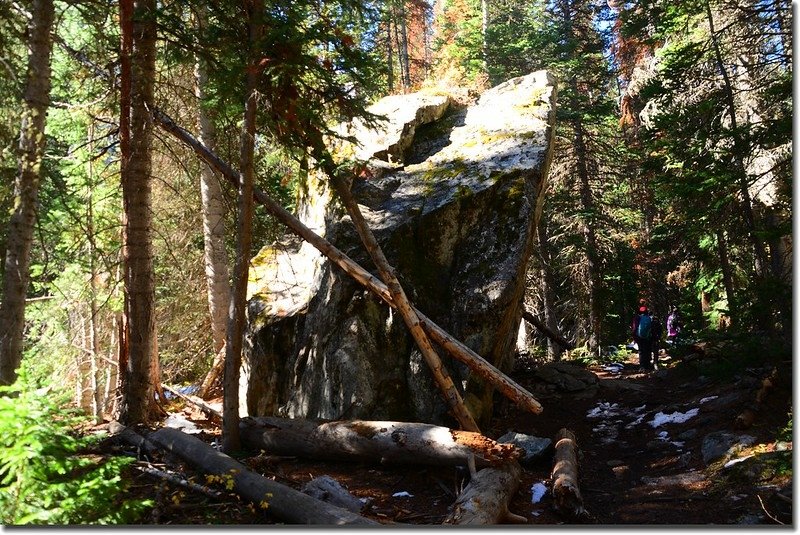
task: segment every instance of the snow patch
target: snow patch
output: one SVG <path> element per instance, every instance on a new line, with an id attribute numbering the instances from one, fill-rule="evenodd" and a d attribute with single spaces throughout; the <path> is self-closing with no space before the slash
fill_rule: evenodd
<path id="1" fill-rule="evenodd" d="M 694 408 L 684 413 L 682 413 L 677 411 L 670 414 L 666 414 L 662 412 L 657 412 L 653 420 L 648 423 L 655 428 L 667 423 L 683 423 L 696 416 L 699 412 L 699 408 Z"/>
<path id="2" fill-rule="evenodd" d="M 413 495 L 406 491 L 399 491 L 401 492 L 397 492 L 392 495 L 394 497 L 413 497 Z"/>
<path id="3" fill-rule="evenodd" d="M 531 495 L 532 493 L 531 503 L 535 504 L 541 501 L 542 497 L 544 496 L 547 491 L 547 487 L 542 483 L 535 483 L 531 488 Z"/>
<path id="4" fill-rule="evenodd" d="M 703 404 L 707 402 L 718 398 L 719 396 L 714 395 L 714 396 L 705 397 L 699 400 L 700 404 Z"/>

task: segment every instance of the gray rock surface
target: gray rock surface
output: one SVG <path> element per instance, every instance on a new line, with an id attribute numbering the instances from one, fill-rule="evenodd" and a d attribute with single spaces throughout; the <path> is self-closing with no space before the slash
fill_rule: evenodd
<path id="1" fill-rule="evenodd" d="M 348 131 L 363 139 L 362 146 L 337 146 L 340 157 L 366 159 L 367 178 L 356 178 L 351 188 L 367 220 L 415 307 L 503 371 L 510 371 L 520 321 L 524 274 L 533 244 L 533 231 L 540 213 L 552 145 L 555 98 L 554 81 L 544 70 L 511 80 L 484 93 L 475 104 L 465 109 L 449 107 L 449 99 L 438 95 L 408 95 L 377 104 L 373 111 L 400 116 L 371 130 L 359 124 Z M 243 380 L 250 415 L 279 415 L 293 417 L 407 420 L 452 425 L 447 409 L 401 318 L 311 247 L 293 238 L 262 249 L 252 262 Z M 377 275 L 348 218 L 331 198 L 324 179 L 312 174 L 298 208 L 298 217 L 362 265 Z M 491 409 L 491 390 L 469 373 L 468 368 L 440 353 L 445 365 L 478 419 Z"/>
<path id="2" fill-rule="evenodd" d="M 702 443 L 701 450 L 703 460 L 706 465 L 710 464 L 725 457 L 729 454 L 735 452 L 736 448 L 751 445 L 755 443 L 755 438 L 749 435 L 741 435 L 732 433 L 725 431 L 718 431 L 705 436 Z"/>
<path id="3" fill-rule="evenodd" d="M 524 454 L 520 461 L 521 464 L 526 465 L 533 463 L 542 459 L 552 446 L 552 440 L 548 438 L 538 437 L 521 433 L 513 432 L 508 432 L 496 440 L 500 443 L 512 444 L 524 450 Z"/>

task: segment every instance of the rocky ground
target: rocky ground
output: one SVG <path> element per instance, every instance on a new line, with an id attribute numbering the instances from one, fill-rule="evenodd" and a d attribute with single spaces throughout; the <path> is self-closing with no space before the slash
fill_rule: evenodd
<path id="1" fill-rule="evenodd" d="M 681 360 L 665 357 L 658 372 L 640 373 L 631 352 L 617 365 L 550 364 L 541 368 L 521 363 L 513 377 L 537 396 L 545 408 L 541 415 L 524 414 L 504 400 L 497 400 L 496 416 L 484 433 L 496 439 L 510 431 L 550 439 L 563 427 L 574 431 L 580 448 L 579 475 L 582 495 L 592 523 L 603 525 L 677 525 L 792 524 L 792 454 L 791 431 L 781 433 L 791 418 L 791 361 L 775 361 L 750 368 L 723 354 L 707 356 L 701 352 Z M 368 504 L 363 514 L 379 521 L 418 524 L 441 524 L 459 491 L 469 482 L 467 469 L 414 466 L 386 467 L 372 464 L 318 462 L 294 458 L 276 458 L 263 454 L 239 459 L 261 474 L 298 489 L 314 478 L 328 474 Z M 273 524 L 268 512 L 249 506 L 227 492 L 215 499 L 132 469 L 130 494 L 154 499 L 157 504 L 145 522 L 155 524 Z M 574 523 L 555 512 L 549 491 L 553 447 L 525 463 L 521 486 L 509 509 L 532 524 L 556 525 Z M 198 436 L 209 442 L 219 438 L 219 430 L 188 406 L 183 412 L 204 430 Z M 203 482 L 202 476 L 171 459 L 153 459 L 154 466 Z"/>

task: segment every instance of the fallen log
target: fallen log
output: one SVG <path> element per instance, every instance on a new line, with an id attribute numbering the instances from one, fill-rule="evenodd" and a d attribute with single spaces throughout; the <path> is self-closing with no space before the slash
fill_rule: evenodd
<path id="1" fill-rule="evenodd" d="M 171 387 L 165 384 L 161 384 L 163 388 L 174 395 L 182 399 L 188 403 L 197 407 L 209 416 L 222 420 L 222 414 L 216 409 L 209 405 L 203 400 L 193 396 L 186 395 Z"/>
<path id="2" fill-rule="evenodd" d="M 321 501 L 248 470 L 245 466 L 194 437 L 170 428 L 161 428 L 149 436 L 150 440 L 207 473 L 232 479 L 234 491 L 246 500 L 267 511 L 276 518 L 293 524 L 336 525 L 380 525 L 376 522 Z"/>
<path id="3" fill-rule="evenodd" d="M 142 451 L 148 454 L 148 455 L 158 451 L 158 447 L 150 441 L 132 429 L 123 425 L 114 419 L 109 424 L 108 429 L 110 434 L 115 438 L 137 449 L 138 457 L 142 457 Z"/>
<path id="4" fill-rule="evenodd" d="M 144 473 L 190 490 L 204 495 L 214 499 L 222 499 L 224 496 L 222 492 L 210 488 L 187 480 L 179 475 L 163 471 L 151 466 L 141 466 L 135 465 L 135 467 Z"/>
<path id="5" fill-rule="evenodd" d="M 320 421 L 289 419 L 273 417 L 252 417 L 243 419 L 240 425 L 240 434 L 244 445 L 255 450 L 260 449 L 272 454 L 301 456 L 309 458 L 331 460 L 374 461 L 384 463 L 468 466 L 473 460 L 477 467 L 499 465 L 519 458 L 521 451 L 515 445 L 498 443 L 478 433 L 457 430 L 429 424 L 385 421 Z"/>
<path id="6" fill-rule="evenodd" d="M 470 525 L 491 525 L 507 523 L 527 523 L 527 518 L 511 513 L 508 508 L 509 502 L 513 499 L 519 487 L 522 470 L 518 462 L 512 461 L 496 467 L 485 468 L 477 472 L 452 507 L 452 511 L 445 520 L 443 524 Z"/>
<path id="7" fill-rule="evenodd" d="M 588 521 L 590 517 L 584 506 L 578 482 L 577 444 L 575 434 L 563 427 L 557 434 L 554 440 L 555 445 L 554 466 L 551 476 L 552 482 L 552 491 L 556 510 L 561 514 L 574 521 Z"/>
<path id="8" fill-rule="evenodd" d="M 526 309 L 523 308 L 522 317 L 529 323 L 541 332 L 548 338 L 562 347 L 567 350 L 571 350 L 575 349 L 575 346 L 565 338 L 559 334 L 553 331 Z"/>

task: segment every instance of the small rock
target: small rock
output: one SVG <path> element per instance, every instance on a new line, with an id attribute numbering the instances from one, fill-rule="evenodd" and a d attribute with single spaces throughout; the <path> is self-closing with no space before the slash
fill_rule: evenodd
<path id="1" fill-rule="evenodd" d="M 552 445 L 552 440 L 548 438 L 544 438 L 513 432 L 507 432 L 496 441 L 500 443 L 512 444 L 524 450 L 525 453 L 522 459 L 520 459 L 520 463 L 524 465 L 530 464 L 543 458 Z"/>
<path id="2" fill-rule="evenodd" d="M 725 431 L 718 431 L 705 436 L 701 448 L 703 460 L 707 465 L 726 456 L 737 446 L 744 446 L 751 445 L 755 442 L 755 438 L 749 435 L 738 435 Z"/>
<path id="3" fill-rule="evenodd" d="M 622 466 L 615 466 L 612 470 L 616 478 L 621 480 L 625 478 L 629 474 L 630 470 L 626 464 Z"/>
<path id="4" fill-rule="evenodd" d="M 348 490 L 330 476 L 324 475 L 313 479 L 304 485 L 301 490 L 304 493 L 317 499 L 348 510 L 356 513 L 362 510 L 366 503 L 350 494 Z"/>
<path id="5" fill-rule="evenodd" d="M 755 525 L 763 523 L 763 519 L 762 515 L 754 514 L 746 514 L 739 518 L 736 523 L 740 525 Z"/>
<path id="6" fill-rule="evenodd" d="M 692 457 L 692 456 L 691 452 L 685 452 L 678 458 L 677 465 L 682 468 L 684 468 L 688 467 L 691 461 Z"/>

